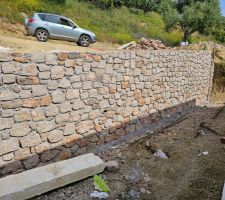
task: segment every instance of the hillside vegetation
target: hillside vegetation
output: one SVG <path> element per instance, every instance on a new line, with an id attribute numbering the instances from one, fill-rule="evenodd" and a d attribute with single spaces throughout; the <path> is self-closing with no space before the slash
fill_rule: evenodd
<path id="1" fill-rule="evenodd" d="M 0 0 L 0 16 L 8 19 L 12 22 L 18 22 L 23 23 L 23 18 L 21 14 L 23 12 L 31 16 L 33 12 L 45 12 L 58 14 L 67 16 L 80 26 L 84 28 L 89 29 L 95 32 L 98 38 L 98 41 L 118 43 L 122 44 L 134 40 L 136 40 L 143 36 L 148 38 L 159 39 L 168 45 L 175 45 L 182 40 L 182 34 L 178 27 L 170 32 L 165 31 L 165 24 L 162 16 L 158 13 L 153 11 L 151 12 L 145 12 L 139 9 L 129 8 L 122 6 L 119 8 L 113 8 L 103 9 L 90 2 L 85 2 L 77 0 L 67 0 L 61 4 L 58 0 Z M 207 40 L 210 38 L 201 36 L 200 34 L 196 34 L 192 37 L 192 41 Z"/>

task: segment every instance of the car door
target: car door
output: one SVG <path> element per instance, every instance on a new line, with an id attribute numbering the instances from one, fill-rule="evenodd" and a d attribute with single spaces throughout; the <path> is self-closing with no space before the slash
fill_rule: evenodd
<path id="1" fill-rule="evenodd" d="M 59 16 L 55 15 L 51 15 L 45 14 L 44 18 L 43 19 L 45 27 L 49 32 L 50 33 L 50 37 L 53 38 L 60 38 L 60 36 L 59 31 L 61 26 L 59 18 Z"/>
<path id="2" fill-rule="evenodd" d="M 68 40 L 75 41 L 75 29 L 76 27 L 72 22 L 65 18 L 61 17 L 60 18 L 61 29 L 59 30 L 59 34 L 63 39 Z"/>

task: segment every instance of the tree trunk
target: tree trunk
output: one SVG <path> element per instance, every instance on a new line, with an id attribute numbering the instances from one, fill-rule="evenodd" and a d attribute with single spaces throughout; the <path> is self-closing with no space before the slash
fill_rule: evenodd
<path id="1" fill-rule="evenodd" d="M 190 32 L 186 30 L 185 32 L 184 30 L 183 41 L 187 42 L 190 38 L 191 35 Z"/>

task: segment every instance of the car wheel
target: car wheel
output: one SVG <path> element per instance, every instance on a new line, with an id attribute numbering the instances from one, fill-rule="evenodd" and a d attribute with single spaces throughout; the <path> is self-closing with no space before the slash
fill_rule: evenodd
<path id="1" fill-rule="evenodd" d="M 38 29 L 36 32 L 35 37 L 36 35 L 37 40 L 41 41 L 42 42 L 46 42 L 49 38 L 49 33 L 44 29 Z"/>
<path id="2" fill-rule="evenodd" d="M 79 45 L 84 47 L 88 47 L 90 45 L 91 41 L 90 37 L 87 35 L 82 35 L 79 39 Z"/>

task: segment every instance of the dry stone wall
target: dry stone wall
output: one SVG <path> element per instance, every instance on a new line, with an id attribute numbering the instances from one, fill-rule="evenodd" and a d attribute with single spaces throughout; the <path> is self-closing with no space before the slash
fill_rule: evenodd
<path id="1" fill-rule="evenodd" d="M 0 99 L 1 103 L 0 112 L 0 174 L 3 175 L 28 169 L 47 163 L 65 159 L 85 152 L 89 145 L 94 146 L 108 142 L 140 129 L 146 124 L 155 120 L 159 110 L 161 114 L 165 112 L 174 112 L 178 106 L 193 100 L 201 102 L 206 102 L 211 86 L 213 70 L 211 54 L 206 51 L 128 51 L 126 52 L 82 53 L 70 52 L 28 54 L 0 54 Z"/>

